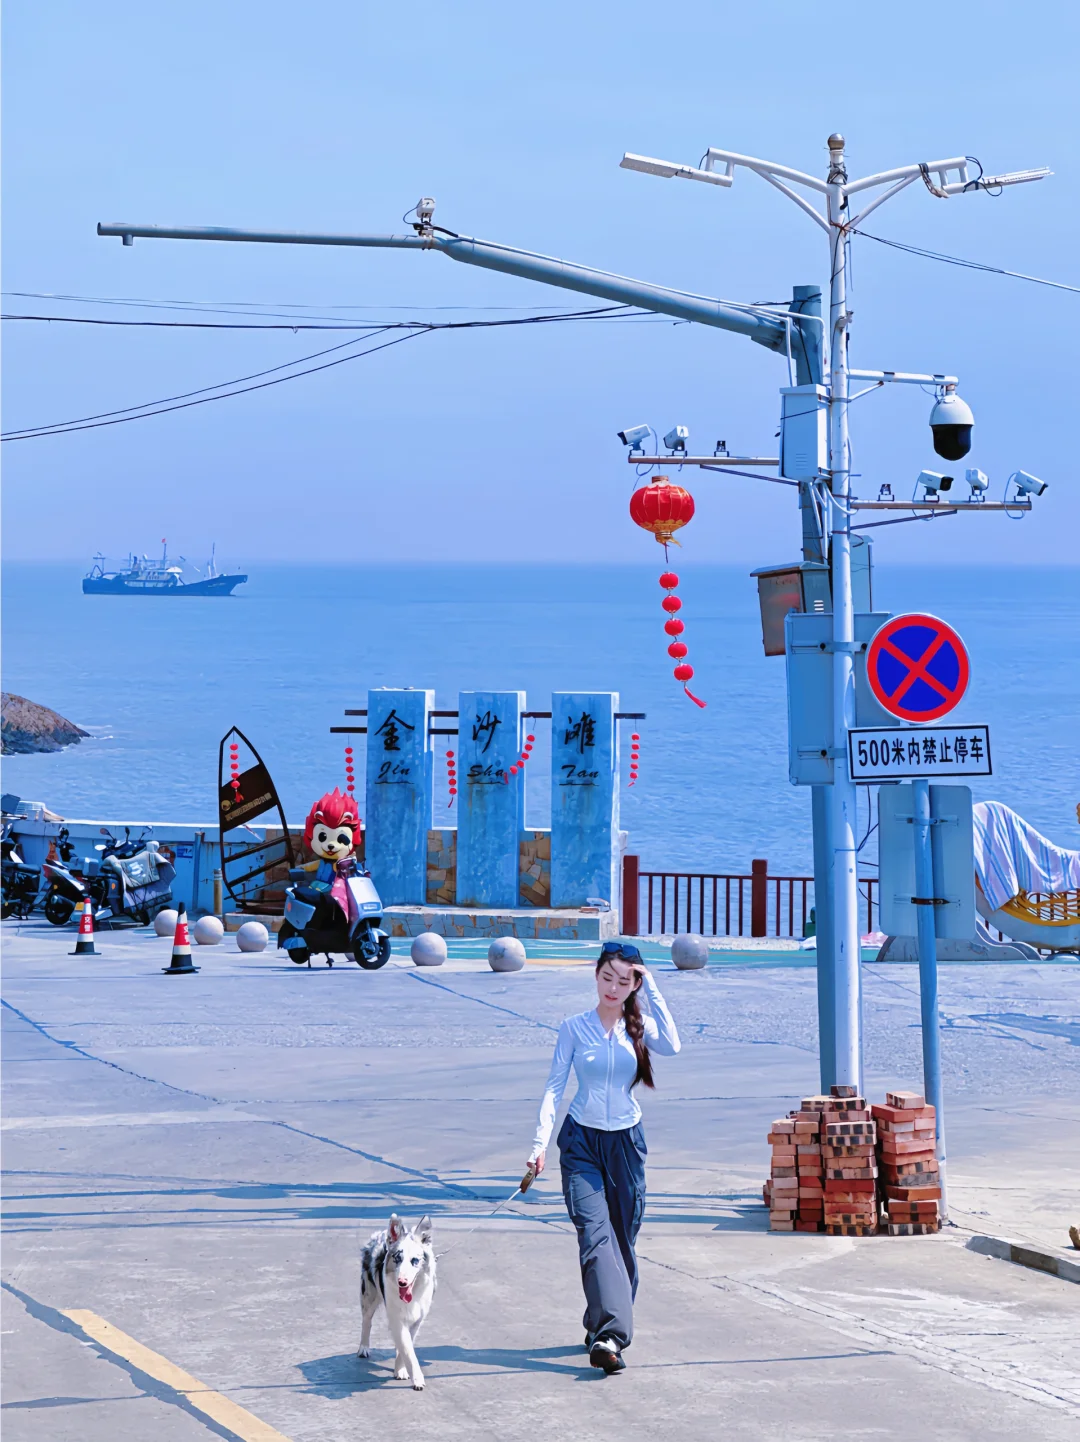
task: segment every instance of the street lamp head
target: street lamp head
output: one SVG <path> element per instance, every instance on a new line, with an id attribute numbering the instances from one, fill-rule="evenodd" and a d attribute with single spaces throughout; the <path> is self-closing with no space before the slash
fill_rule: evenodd
<path id="1" fill-rule="evenodd" d="M 946 387 L 944 392 L 934 405 L 929 421 L 933 436 L 933 442 L 936 453 L 946 459 L 953 461 L 961 459 L 971 449 L 971 434 L 974 422 L 974 417 L 969 407 L 956 393 L 954 388 Z"/>

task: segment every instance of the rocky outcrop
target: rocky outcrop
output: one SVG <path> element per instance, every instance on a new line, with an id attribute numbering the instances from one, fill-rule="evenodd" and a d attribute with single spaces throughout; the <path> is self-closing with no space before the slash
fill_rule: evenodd
<path id="1" fill-rule="evenodd" d="M 90 734 L 53 710 L 12 693 L 2 692 L 0 696 L 2 703 L 2 754 L 22 754 L 55 752 L 77 742 Z"/>

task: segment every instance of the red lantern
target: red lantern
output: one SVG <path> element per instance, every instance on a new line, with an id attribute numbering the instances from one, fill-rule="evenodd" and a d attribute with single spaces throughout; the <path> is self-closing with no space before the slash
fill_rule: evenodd
<path id="1" fill-rule="evenodd" d="M 635 524 L 652 533 L 658 542 L 666 547 L 670 544 L 681 544 L 674 539 L 674 532 L 687 524 L 693 517 L 695 510 L 693 498 L 684 488 L 670 484 L 667 476 L 657 476 L 646 486 L 633 493 L 630 503 L 630 515 Z"/>
<path id="2" fill-rule="evenodd" d="M 455 752 L 448 749 L 445 754 L 446 758 L 448 789 L 449 795 L 448 808 L 452 806 L 457 793 Z"/>
<path id="3" fill-rule="evenodd" d="M 631 745 L 629 775 L 628 787 L 634 786 L 638 778 L 638 768 L 640 749 L 640 737 L 638 733 L 631 733 Z"/>

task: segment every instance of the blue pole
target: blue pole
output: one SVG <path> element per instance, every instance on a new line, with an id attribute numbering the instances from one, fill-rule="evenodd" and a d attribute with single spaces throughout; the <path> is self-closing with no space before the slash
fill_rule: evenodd
<path id="1" fill-rule="evenodd" d="M 937 1158 L 941 1176 L 942 1196 L 940 1210 L 943 1221 L 947 1218 L 947 1198 L 945 1188 L 946 1150 L 943 1119 L 938 998 L 938 984 L 931 821 L 930 783 L 925 779 L 917 779 L 912 782 L 917 936 L 919 962 L 924 1086 L 925 1099 L 935 1108 Z"/>

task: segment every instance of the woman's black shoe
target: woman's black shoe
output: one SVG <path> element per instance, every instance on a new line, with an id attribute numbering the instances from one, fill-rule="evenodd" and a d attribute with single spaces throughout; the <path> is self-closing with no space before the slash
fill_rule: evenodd
<path id="1" fill-rule="evenodd" d="M 601 1338 L 594 1342 L 590 1351 L 590 1366 L 602 1369 L 608 1376 L 625 1369 L 626 1364 L 620 1352 L 609 1338 Z"/>

